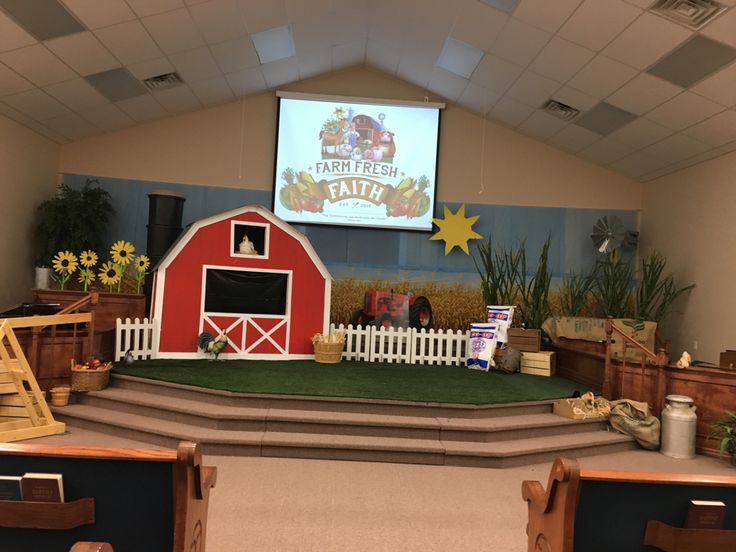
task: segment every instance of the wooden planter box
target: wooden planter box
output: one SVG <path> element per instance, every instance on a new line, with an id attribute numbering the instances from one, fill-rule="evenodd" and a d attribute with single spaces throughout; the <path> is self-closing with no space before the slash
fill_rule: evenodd
<path id="1" fill-rule="evenodd" d="M 145 295 L 99 292 L 99 303 L 90 309 L 95 313 L 95 327 L 98 332 L 114 330 L 116 318 L 126 319 L 126 317 L 143 319 L 146 315 L 145 310 Z M 46 289 L 33 289 L 34 302 L 47 303 L 58 303 L 63 308 L 85 297 L 88 293 L 81 291 Z"/>

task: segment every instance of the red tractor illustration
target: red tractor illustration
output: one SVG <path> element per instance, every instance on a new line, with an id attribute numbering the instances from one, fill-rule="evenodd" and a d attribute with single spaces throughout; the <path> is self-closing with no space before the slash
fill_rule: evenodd
<path id="1" fill-rule="evenodd" d="M 351 324 L 364 326 L 373 325 L 387 327 L 410 327 L 419 329 L 423 328 L 427 329 L 431 328 L 433 321 L 431 304 L 427 298 L 422 296 L 417 296 L 410 292 L 404 294 L 391 291 L 368 290 L 365 294 L 363 308 L 354 313 L 351 320 Z"/>

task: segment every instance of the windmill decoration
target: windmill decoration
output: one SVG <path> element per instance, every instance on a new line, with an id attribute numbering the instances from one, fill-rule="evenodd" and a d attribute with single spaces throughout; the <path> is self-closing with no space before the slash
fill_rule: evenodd
<path id="1" fill-rule="evenodd" d="M 620 218 L 616 216 L 604 216 L 594 224 L 591 236 L 594 245 L 599 253 L 607 254 L 622 247 L 636 247 L 638 240 L 638 232 L 626 230 Z"/>

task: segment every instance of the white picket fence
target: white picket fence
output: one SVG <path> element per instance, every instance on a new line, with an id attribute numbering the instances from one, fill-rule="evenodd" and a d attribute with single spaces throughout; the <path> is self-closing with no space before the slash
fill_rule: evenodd
<path id="1" fill-rule="evenodd" d="M 357 327 L 331 324 L 330 331 L 341 330 L 346 331 L 346 345 L 342 357 L 347 360 L 359 360 L 375 362 L 425 364 L 459 365 L 464 363 L 468 332 L 448 330 L 419 330 L 411 328 L 389 328 L 370 326 L 364 328 L 359 325 Z"/>
<path id="2" fill-rule="evenodd" d="M 132 322 L 129 317 L 122 321 L 119 317 L 116 321 L 115 348 L 115 361 L 120 361 L 129 350 L 135 359 L 144 359 L 155 358 L 158 347 L 157 339 L 158 335 L 158 321 L 154 319 L 150 320 L 146 317 L 142 321 L 136 317 Z"/>
<path id="3" fill-rule="evenodd" d="M 450 365 L 463 365 L 466 355 L 465 350 L 469 332 L 446 330 L 419 330 L 411 328 L 388 328 L 372 326 L 363 327 L 359 325 L 357 327 L 331 324 L 330 331 L 341 330 L 346 331 L 346 345 L 342 355 L 344 359 L 375 362 Z M 145 318 L 141 321 L 137 318 L 132 321 L 128 318 L 116 320 L 115 361 L 120 361 L 129 350 L 135 359 L 155 358 L 159 346 L 155 341 L 158 335 L 158 320 Z"/>

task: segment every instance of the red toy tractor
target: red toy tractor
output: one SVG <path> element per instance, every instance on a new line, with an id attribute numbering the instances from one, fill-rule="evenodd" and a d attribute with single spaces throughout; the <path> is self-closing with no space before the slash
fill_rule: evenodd
<path id="1" fill-rule="evenodd" d="M 427 329 L 431 328 L 433 321 L 431 304 L 427 298 L 422 296 L 417 296 L 410 292 L 404 294 L 375 290 L 368 290 L 365 295 L 363 309 L 356 311 L 353 315 L 350 323 L 354 326 L 359 325 L 363 326 L 372 325 L 387 327 L 410 327 L 419 329 L 423 328 Z"/>

